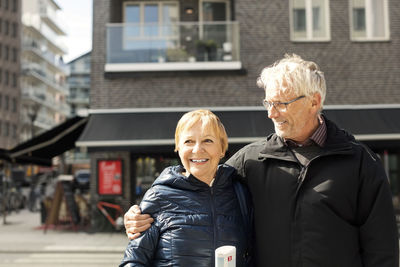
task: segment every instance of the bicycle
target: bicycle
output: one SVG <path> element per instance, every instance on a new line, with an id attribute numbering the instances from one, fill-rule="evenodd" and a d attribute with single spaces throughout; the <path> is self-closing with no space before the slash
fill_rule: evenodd
<path id="1" fill-rule="evenodd" d="M 0 189 L 0 214 L 1 214 L 6 211 L 8 213 L 14 211 L 18 213 L 20 209 L 24 208 L 26 203 L 26 199 L 24 195 L 22 194 L 21 189 L 21 188 L 16 186 L 8 181 L 2 183 L 2 186 L 6 186 L 5 192 L 3 192 L 3 188 L 1 186 Z"/>
<path id="2" fill-rule="evenodd" d="M 96 231 L 100 231 L 102 232 L 112 230 L 120 231 L 124 228 L 123 221 L 123 210 L 120 205 L 103 201 L 98 201 L 96 205 L 96 211 L 94 215 L 93 222 L 93 226 Z M 110 214 L 109 210 L 113 210 Z"/>

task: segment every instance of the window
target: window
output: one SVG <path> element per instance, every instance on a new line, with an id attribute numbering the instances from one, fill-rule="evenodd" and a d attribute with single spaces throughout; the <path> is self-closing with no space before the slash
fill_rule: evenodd
<path id="1" fill-rule="evenodd" d="M 5 35 L 8 35 L 9 33 L 9 21 L 6 20 L 4 25 L 5 29 Z"/>
<path id="2" fill-rule="evenodd" d="M 18 25 L 17 23 L 13 23 L 12 26 L 12 37 L 15 37 L 13 38 L 17 37 L 18 29 Z"/>
<path id="3" fill-rule="evenodd" d="M 10 123 L 8 122 L 5 123 L 4 132 L 4 136 L 8 137 L 9 135 L 10 127 Z"/>
<path id="4" fill-rule="evenodd" d="M 225 23 L 220 24 L 217 22 L 223 22 L 230 21 L 230 5 L 229 1 L 223 0 L 201 0 L 200 3 L 200 21 L 206 23 L 199 28 L 200 34 L 200 38 L 206 41 L 208 40 L 212 40 L 216 43 L 217 47 L 223 47 L 223 44 L 229 40 L 229 32 Z"/>
<path id="5" fill-rule="evenodd" d="M 12 87 L 17 87 L 17 77 L 16 73 L 12 73 Z"/>
<path id="6" fill-rule="evenodd" d="M 389 29 L 389 25 L 388 0 L 350 0 L 350 31 L 352 40 L 361 41 L 367 40 L 368 41 L 376 41 L 387 40 L 390 38 Z"/>
<path id="7" fill-rule="evenodd" d="M 5 110 L 7 110 L 8 112 L 9 108 L 9 96 L 6 95 L 5 97 L 5 101 L 4 106 Z"/>
<path id="8" fill-rule="evenodd" d="M 12 10 L 13 12 L 17 12 L 18 10 L 18 0 L 13 0 L 12 6 Z"/>
<path id="9" fill-rule="evenodd" d="M 0 19 L 0 33 L 2 33 L 3 22 L 1 18 Z M 1 2 L 1 0 L 0 0 L 0 4 Z"/>
<path id="10" fill-rule="evenodd" d="M 126 3 L 124 6 L 124 21 L 126 25 L 123 30 L 124 38 L 124 49 L 133 50 L 137 50 L 136 62 L 157 62 L 160 55 L 164 53 L 167 48 L 171 47 L 175 47 L 178 40 L 178 26 L 173 24 L 179 21 L 178 3 L 174 2 L 141 2 L 139 3 Z"/>
<path id="11" fill-rule="evenodd" d="M 14 98 L 12 100 L 12 110 L 13 112 L 17 112 L 17 100 L 18 99 Z"/>
<path id="12" fill-rule="evenodd" d="M 136 203 L 140 203 L 140 201 L 145 193 L 151 186 L 155 179 L 158 175 L 165 167 L 178 164 L 178 160 L 175 158 L 153 157 L 139 157 L 135 159 L 135 173 L 134 173 L 136 180 L 136 192 L 135 199 Z"/>
<path id="13" fill-rule="evenodd" d="M 3 75 L 3 71 L 0 67 L 0 83 L 1 85 Z M 1 1 L 2 0 L 0 0 L 0 1 Z M 1 105 L 1 104 L 0 103 L 0 105 Z"/>
<path id="14" fill-rule="evenodd" d="M 9 85 L 9 72 L 7 69 L 5 72 L 5 85 Z"/>
<path id="15" fill-rule="evenodd" d="M 17 62 L 18 57 L 17 53 L 17 49 L 16 48 L 12 48 L 12 60 L 13 62 Z"/>
<path id="16" fill-rule="evenodd" d="M 291 36 L 291 41 L 330 41 L 330 32 L 329 9 L 329 0 L 290 0 L 290 14 Z"/>
<path id="17" fill-rule="evenodd" d="M 7 44 L 5 47 L 5 60 L 8 61 L 9 59 L 9 47 Z"/>
<path id="18" fill-rule="evenodd" d="M 2 107 L 2 102 L 3 98 L 2 94 L 0 94 L 0 110 Z M 2 0 L 0 0 L 0 1 L 1 1 Z"/>
<path id="19" fill-rule="evenodd" d="M 12 137 L 15 138 L 17 137 L 17 126 L 14 124 L 13 123 Z"/>

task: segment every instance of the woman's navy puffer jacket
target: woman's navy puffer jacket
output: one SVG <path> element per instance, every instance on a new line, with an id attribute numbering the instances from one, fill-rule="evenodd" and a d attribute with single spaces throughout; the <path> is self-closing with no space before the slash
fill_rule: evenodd
<path id="1" fill-rule="evenodd" d="M 241 213 L 232 183 L 232 177 L 235 169 L 225 165 L 220 165 L 212 187 L 192 176 L 186 177 L 181 174 L 183 167 L 179 166 L 167 167 L 155 181 L 152 186 L 146 193 L 140 205 L 143 213 L 149 213 L 155 220 L 150 229 L 145 232 L 137 239 L 131 240 L 125 252 L 124 258 L 120 266 L 178 266 L 189 267 L 214 266 L 215 249 L 224 245 L 232 245 L 236 247 L 237 266 L 244 266 L 243 257 L 247 241 Z"/>

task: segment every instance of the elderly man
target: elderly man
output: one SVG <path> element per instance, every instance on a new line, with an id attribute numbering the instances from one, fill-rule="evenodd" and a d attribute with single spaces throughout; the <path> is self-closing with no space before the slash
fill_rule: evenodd
<path id="1" fill-rule="evenodd" d="M 326 93 L 326 86 L 324 76 L 315 62 L 306 61 L 296 55 L 287 56 L 283 59 L 264 69 L 258 80 L 258 85 L 265 90 L 265 98 L 263 102 L 268 112 L 268 116 L 274 123 L 275 133 L 270 135 L 264 140 L 247 145 L 230 158 L 227 163 L 236 168 L 240 177 L 248 186 L 252 194 L 255 211 L 255 221 L 257 260 L 257 266 L 278 267 L 295 266 L 310 267 L 314 266 L 329 267 L 359 267 L 363 266 L 398 267 L 398 236 L 390 192 L 386 176 L 381 163 L 374 153 L 321 114 Z M 144 215 L 132 215 L 135 208 L 126 214 L 127 232 L 131 235 L 144 229 L 151 219 L 139 221 Z M 130 228 L 131 225 L 142 226 Z M 134 222 L 128 222 L 135 218 Z"/>

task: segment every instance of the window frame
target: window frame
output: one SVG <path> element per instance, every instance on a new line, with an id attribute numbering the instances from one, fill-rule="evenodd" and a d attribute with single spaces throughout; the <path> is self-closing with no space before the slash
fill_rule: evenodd
<path id="1" fill-rule="evenodd" d="M 306 10 L 306 37 L 304 38 L 300 37 L 295 37 L 294 32 L 294 17 L 293 19 L 294 2 L 295 0 L 289 0 L 289 16 L 290 40 L 293 42 L 327 42 L 331 41 L 330 13 L 330 0 L 321 0 L 325 2 L 325 25 L 326 37 L 313 37 L 313 32 L 312 1 L 314 0 L 305 0 Z"/>
<path id="2" fill-rule="evenodd" d="M 231 21 L 232 14 L 231 13 L 231 2 L 228 0 L 199 0 L 198 12 L 199 14 L 199 37 L 202 38 L 204 37 L 204 24 L 210 23 L 211 22 L 212 23 L 214 21 L 208 21 L 204 19 L 204 17 L 203 6 L 204 2 L 215 3 L 222 3 L 226 4 L 226 8 L 225 13 L 226 18 L 225 22 L 227 22 Z M 229 34 L 229 30 L 225 33 L 227 34 L 226 39 L 228 40 L 230 39 L 228 35 Z"/>
<path id="3" fill-rule="evenodd" d="M 385 41 L 390 41 L 390 31 L 389 8 L 389 4 L 388 0 L 383 0 L 384 22 L 383 20 L 385 32 L 384 33 L 384 37 L 377 37 L 371 36 L 371 28 L 372 22 L 369 18 L 371 13 L 370 14 L 371 7 L 368 1 L 375 1 L 373 0 L 363 0 L 365 5 L 365 17 L 366 33 L 367 37 L 355 37 L 353 33 L 354 32 L 353 25 L 353 4 L 354 0 L 349 0 L 349 28 L 350 40 L 354 42 L 368 42 L 372 41 L 376 42 Z"/>
<path id="4" fill-rule="evenodd" d="M 231 21 L 231 4 L 229 0 L 199 0 L 199 8 L 198 6 L 199 14 L 199 22 L 202 23 L 209 22 L 205 20 L 204 21 L 203 12 L 203 3 L 205 2 L 222 3 L 226 4 L 226 19 L 227 17 L 226 21 Z"/>
<path id="5" fill-rule="evenodd" d="M 141 2 L 128 1 L 123 3 L 123 24 L 127 23 L 126 20 L 126 6 L 132 5 L 136 5 L 139 6 L 139 12 L 140 16 L 139 20 L 139 24 L 142 25 L 146 23 L 144 20 L 144 7 L 149 4 L 151 5 L 153 4 L 157 4 L 158 10 L 158 25 L 161 26 L 163 25 L 163 8 L 161 8 L 165 5 L 172 4 L 176 5 L 178 14 L 178 18 L 177 20 L 179 24 L 180 20 L 180 5 L 179 1 L 175 1 L 171 0 L 173 1 L 139 1 Z M 160 39 L 168 37 L 168 38 L 180 40 L 180 35 L 179 31 L 177 36 L 171 36 L 163 35 L 162 30 L 162 26 L 161 28 L 160 26 L 158 35 L 156 37 L 160 38 Z M 123 46 L 124 50 L 130 50 L 130 49 L 126 47 L 126 42 L 129 42 L 133 40 L 136 40 L 136 36 L 135 39 L 125 35 L 125 32 L 123 35 Z M 142 32 L 142 28 L 139 36 L 143 36 L 148 37 Z"/>

